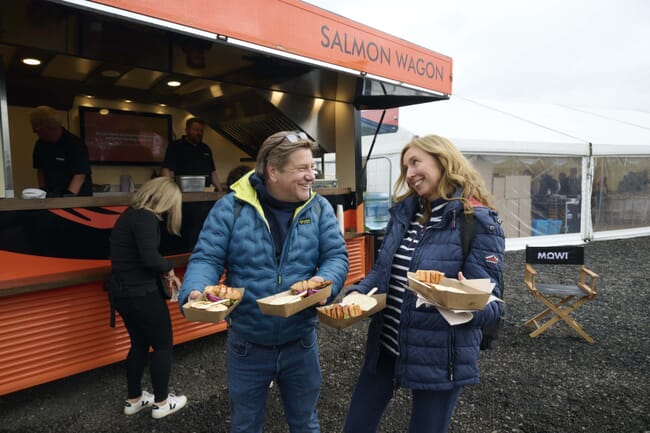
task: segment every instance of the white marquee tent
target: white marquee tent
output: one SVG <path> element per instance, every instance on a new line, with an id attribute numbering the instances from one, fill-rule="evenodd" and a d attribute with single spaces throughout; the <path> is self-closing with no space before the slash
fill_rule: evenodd
<path id="1" fill-rule="evenodd" d="M 551 128 L 496 109 L 490 108 L 480 102 L 453 97 L 453 99 L 415 106 L 400 107 L 400 127 L 408 130 L 417 135 L 424 135 L 434 133 L 451 139 L 462 151 L 470 153 L 535 153 L 584 155 L 589 151 L 588 141 L 580 138 L 556 131 Z"/>
<path id="2" fill-rule="evenodd" d="M 507 230 L 507 249 L 519 249 L 528 243 L 565 243 L 599 239 L 645 235 L 650 234 L 650 183 L 647 178 L 650 167 L 650 113 L 626 110 L 602 110 L 543 104 L 533 104 L 469 99 L 455 96 L 449 100 L 400 108 L 399 117 L 400 133 L 378 135 L 372 154 L 373 158 L 389 158 L 392 165 L 391 185 L 399 173 L 399 156 L 402 146 L 414 135 L 438 134 L 449 138 L 478 166 L 488 160 L 491 172 L 484 175 L 488 184 L 503 177 L 522 180 L 522 175 L 531 176 L 532 184 L 528 198 L 533 201 L 531 210 L 525 196 L 519 196 L 519 208 L 512 204 L 510 192 L 506 191 L 507 200 L 500 203 L 505 220 L 520 225 L 520 232 Z M 571 196 L 571 192 L 553 191 L 552 197 L 534 196 L 535 182 L 545 175 L 565 177 L 570 170 L 576 170 L 580 175 L 578 196 Z M 561 222 L 561 232 L 540 232 L 534 226 L 545 218 Z M 369 191 L 373 189 L 372 178 L 379 178 L 385 183 L 386 174 L 374 173 L 369 163 L 368 172 Z M 372 137 L 364 137 L 364 155 L 368 152 Z M 543 202 L 544 206 L 535 206 L 535 200 Z M 563 209 L 555 209 L 560 199 Z"/>
<path id="3" fill-rule="evenodd" d="M 650 113 L 630 111 L 602 110 L 593 110 L 547 104 L 528 104 L 498 101 L 486 101 L 483 106 L 496 110 L 551 128 L 561 133 L 582 139 L 592 144 L 592 155 L 650 155 Z"/>

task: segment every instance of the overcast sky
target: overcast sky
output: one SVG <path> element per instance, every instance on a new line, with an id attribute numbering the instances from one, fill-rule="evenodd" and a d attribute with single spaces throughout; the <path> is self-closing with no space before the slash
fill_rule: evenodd
<path id="1" fill-rule="evenodd" d="M 453 95 L 470 98 L 549 103 L 598 108 L 632 109 L 650 112 L 650 0 L 328 0 L 307 0 L 318 6 L 453 58 Z"/>

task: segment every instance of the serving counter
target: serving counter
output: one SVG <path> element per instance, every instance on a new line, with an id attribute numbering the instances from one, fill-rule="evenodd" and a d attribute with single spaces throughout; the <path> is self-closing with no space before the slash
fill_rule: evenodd
<path id="1" fill-rule="evenodd" d="M 4 330 L 0 335 L 0 396 L 9 393 L 123 360 L 129 348 L 129 337 L 118 314 L 115 328 L 109 328 L 110 307 L 101 282 L 110 269 L 108 245 L 111 230 L 118 217 L 128 206 L 130 195 L 60 198 L 36 200 L 0 199 L 0 321 Z M 183 193 L 183 223 L 180 238 L 169 235 L 162 229 L 161 252 L 173 261 L 176 274 L 182 278 L 190 254 L 206 216 L 222 193 Z M 177 303 L 169 303 L 175 344 L 180 343 L 225 330 L 225 322 L 214 324 L 187 321 L 180 313 Z M 350 284 L 362 278 L 368 265 L 368 253 L 364 234 L 349 233 L 345 235 L 350 259 L 350 271 L 346 284 Z M 348 202 L 349 190 L 318 191 L 334 203 Z M 348 215 L 353 215 L 354 210 L 348 209 Z"/>

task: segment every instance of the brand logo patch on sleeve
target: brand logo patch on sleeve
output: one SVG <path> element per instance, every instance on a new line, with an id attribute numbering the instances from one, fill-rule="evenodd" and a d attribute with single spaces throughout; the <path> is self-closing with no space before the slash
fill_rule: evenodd
<path id="1" fill-rule="evenodd" d="M 487 262 L 495 264 L 499 263 L 499 259 L 496 256 L 492 255 L 488 255 L 490 256 L 486 256 L 485 259 Z"/>
<path id="2" fill-rule="evenodd" d="M 302 225 L 305 224 L 311 224 L 311 219 L 309 218 L 303 218 L 298 220 L 298 224 Z"/>

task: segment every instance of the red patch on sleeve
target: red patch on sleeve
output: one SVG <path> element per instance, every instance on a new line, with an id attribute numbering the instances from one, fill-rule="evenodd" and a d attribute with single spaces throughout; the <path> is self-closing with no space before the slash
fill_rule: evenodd
<path id="1" fill-rule="evenodd" d="M 485 259 L 487 262 L 495 264 L 499 263 L 499 259 L 495 256 L 493 255 L 489 255 L 491 256 L 486 256 Z"/>

